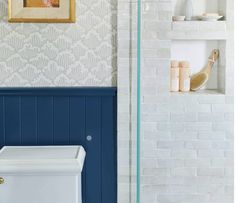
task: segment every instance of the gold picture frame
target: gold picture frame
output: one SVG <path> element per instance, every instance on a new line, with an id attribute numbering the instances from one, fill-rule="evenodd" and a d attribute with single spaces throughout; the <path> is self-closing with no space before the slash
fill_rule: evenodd
<path id="1" fill-rule="evenodd" d="M 35 5 L 25 6 L 25 2 L 28 0 L 8 0 L 8 21 L 11 22 L 26 22 L 31 23 L 29 22 L 42 23 L 72 23 L 76 22 L 75 9 L 75 0 L 59 0 L 59 4 L 55 7 L 49 6 L 43 6 L 35 7 Z M 40 0 L 44 2 L 47 1 L 45 0 Z M 48 0 L 49 1 L 51 2 L 53 0 Z M 35 0 L 31 0 L 34 1 L 35 3 Z"/>

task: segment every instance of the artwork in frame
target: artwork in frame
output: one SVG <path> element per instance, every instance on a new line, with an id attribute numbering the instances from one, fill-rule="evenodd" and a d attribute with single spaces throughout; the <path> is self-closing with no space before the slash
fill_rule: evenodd
<path id="1" fill-rule="evenodd" d="M 71 23 L 75 22 L 75 0 L 8 0 L 9 2 L 8 7 L 9 5 L 9 11 L 8 18 L 9 22 L 29 22 L 60 23 Z"/>

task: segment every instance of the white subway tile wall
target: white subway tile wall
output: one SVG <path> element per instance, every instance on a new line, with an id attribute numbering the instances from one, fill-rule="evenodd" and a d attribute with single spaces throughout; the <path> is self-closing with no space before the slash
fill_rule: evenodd
<path id="1" fill-rule="evenodd" d="M 142 91 L 141 106 L 141 203 L 233 203 L 233 197 L 233 87 L 233 77 L 230 76 L 233 71 L 233 62 L 230 55 L 233 49 L 231 41 L 232 32 L 233 0 L 227 0 L 227 20 L 228 40 L 225 50 L 227 56 L 225 70 L 225 75 L 226 81 L 220 81 L 220 86 L 224 86 L 226 94 L 169 94 L 169 70 L 171 43 L 169 34 L 171 30 L 172 0 L 143 0 L 142 5 L 142 54 L 141 87 Z M 118 197 L 119 203 L 135 203 L 135 173 L 136 155 L 135 134 L 130 132 L 129 118 L 130 110 L 129 102 L 131 97 L 133 102 L 137 102 L 130 94 L 130 77 L 134 81 L 131 85 L 136 86 L 135 74 L 133 70 L 136 70 L 136 1 L 122 0 L 118 2 L 118 46 L 118 89 L 119 94 L 118 99 L 119 107 L 118 111 L 119 135 L 119 144 L 118 153 L 119 159 L 118 174 L 119 186 Z M 225 23 L 220 23 L 218 29 L 224 29 Z M 211 25 L 210 30 L 217 29 Z M 195 22 L 195 30 L 199 29 Z"/>

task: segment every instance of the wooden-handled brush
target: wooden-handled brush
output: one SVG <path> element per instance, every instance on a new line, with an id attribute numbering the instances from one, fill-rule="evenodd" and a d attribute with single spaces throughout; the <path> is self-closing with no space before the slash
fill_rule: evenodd
<path id="1" fill-rule="evenodd" d="M 218 49 L 214 49 L 211 54 L 208 61 L 207 65 L 198 73 L 192 76 L 191 79 L 190 84 L 192 92 L 193 91 L 199 90 L 201 88 L 206 84 L 209 79 L 212 68 L 214 64 L 219 57 L 219 51 Z"/>

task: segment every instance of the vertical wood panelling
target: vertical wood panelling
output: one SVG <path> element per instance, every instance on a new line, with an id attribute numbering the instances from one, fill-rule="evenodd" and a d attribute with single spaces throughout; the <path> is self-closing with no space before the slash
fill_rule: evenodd
<path id="1" fill-rule="evenodd" d="M 93 185 L 91 190 L 86 190 L 86 203 L 102 203 L 102 199 L 101 176 L 101 166 L 102 162 L 101 157 L 101 106 L 101 98 L 99 97 L 86 97 L 86 136 L 91 136 L 93 140 L 87 141 L 86 150 L 87 150 L 86 169 L 86 189 L 92 181 Z"/>
<path id="2" fill-rule="evenodd" d="M 85 136 L 85 105 L 85 97 L 70 97 L 70 108 L 69 112 L 70 116 L 69 121 L 70 119 L 70 144 L 81 144 L 84 146 L 86 145 Z"/>
<path id="3" fill-rule="evenodd" d="M 21 143 L 21 132 L 20 109 L 20 97 L 16 96 L 6 96 L 5 99 L 5 141 L 6 145 L 20 145 Z"/>
<path id="4" fill-rule="evenodd" d="M 69 126 L 69 98 L 67 97 L 54 97 L 53 116 L 54 124 L 53 122 L 54 130 L 53 138 L 55 146 L 56 145 L 68 145 L 69 143 L 69 133 L 70 135 Z"/>
<path id="5" fill-rule="evenodd" d="M 24 96 L 26 97 L 21 97 L 21 129 L 22 145 L 36 145 L 37 143 L 37 112 L 36 105 L 37 105 L 36 101 L 36 97 Z"/>
<path id="6" fill-rule="evenodd" d="M 5 118 L 5 109 L 4 102 L 4 98 L 2 95 L 0 98 L 0 149 L 3 145 L 4 146 L 5 141 L 5 137 L 4 133 L 5 125 L 4 126 L 5 120 L 4 122 Z"/>
<path id="7" fill-rule="evenodd" d="M 101 127 L 102 133 L 102 156 L 101 154 L 102 164 L 102 203 L 106 203 L 115 202 L 115 201 L 117 197 L 117 188 L 115 187 L 114 186 L 117 180 L 116 178 L 117 176 L 116 168 L 117 164 L 117 160 L 116 159 L 115 160 L 113 154 L 117 154 L 116 149 L 116 139 L 117 139 L 115 131 L 115 116 L 114 103 L 113 98 L 109 97 L 103 97 L 102 100 L 102 123 Z M 114 112 L 111 115 L 110 112 Z M 109 178 L 111 177 L 116 177 L 114 178 Z M 109 176 L 106 175 L 109 174 Z M 109 198 L 112 197 L 112 199 Z"/>
<path id="8" fill-rule="evenodd" d="M 70 110 L 69 109 L 70 115 L 70 144 L 74 144 L 74 145 L 78 144 L 82 145 L 85 149 L 86 153 L 87 152 L 86 141 L 86 119 L 85 121 L 86 115 L 86 101 L 84 96 L 80 97 L 76 96 L 72 97 L 70 97 L 70 106 L 69 104 Z M 86 168 L 86 163 L 87 157 L 85 160 L 83 171 L 82 181 L 84 184 L 82 192 L 83 200 L 84 203 L 87 203 L 86 198 L 86 189 L 85 185 L 86 183 L 86 173 L 87 175 Z"/>
<path id="9" fill-rule="evenodd" d="M 41 145 L 53 145 L 53 127 L 54 129 L 53 122 L 53 97 L 50 96 L 46 97 L 41 96 L 37 98 L 37 134 L 38 144 Z"/>
<path id="10" fill-rule="evenodd" d="M 71 89 L 69 93 L 66 89 L 23 89 L 0 90 L 0 148 L 5 145 L 81 145 L 85 148 L 86 156 L 82 177 L 83 185 L 82 184 L 83 203 L 117 203 L 117 187 L 116 126 L 116 91 L 111 88 L 104 91 L 95 88 L 85 89 Z"/>

